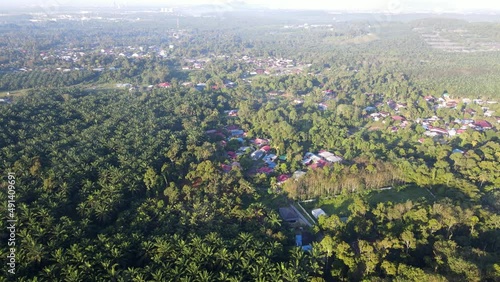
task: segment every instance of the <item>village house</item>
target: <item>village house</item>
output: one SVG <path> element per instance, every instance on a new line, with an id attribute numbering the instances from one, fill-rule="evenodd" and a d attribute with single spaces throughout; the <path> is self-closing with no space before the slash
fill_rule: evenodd
<path id="1" fill-rule="evenodd" d="M 279 208 L 279 213 L 282 219 L 286 222 L 291 223 L 295 223 L 299 218 L 299 217 L 296 211 L 290 207 L 281 207 L 283 208 Z"/>
<path id="2" fill-rule="evenodd" d="M 406 118 L 405 117 L 396 115 L 397 116 L 392 116 L 392 119 L 396 121 L 402 121 L 400 122 L 405 121 L 406 121 Z"/>
<path id="3" fill-rule="evenodd" d="M 492 125 L 487 121 L 483 120 L 479 120 L 474 123 L 474 125 L 475 125 L 477 129 L 482 130 L 492 129 Z"/>
<path id="4" fill-rule="evenodd" d="M 292 176 L 293 179 L 296 180 L 297 180 L 303 177 L 304 175 L 305 177 L 306 172 L 299 170 L 298 170 L 294 172 Z"/>
<path id="5" fill-rule="evenodd" d="M 445 107 L 450 108 L 454 108 L 452 109 L 456 108 L 458 103 L 455 101 L 448 101 L 445 103 Z"/>
<path id="6" fill-rule="evenodd" d="M 434 102 L 435 100 L 435 98 L 433 96 L 429 95 L 427 96 L 425 96 L 424 99 L 428 102 Z"/>
<path id="7" fill-rule="evenodd" d="M 255 151 L 251 154 L 251 158 L 255 161 L 256 161 L 263 157 L 265 153 L 264 152 L 264 151 L 260 150 L 260 149 Z"/>
<path id="8" fill-rule="evenodd" d="M 441 128 L 429 126 L 429 129 L 427 129 L 431 132 L 434 132 L 439 134 L 448 135 L 448 130 Z"/>
<path id="9" fill-rule="evenodd" d="M 314 163 L 320 161 L 321 159 L 320 157 L 312 153 L 308 152 L 307 152 L 304 157 L 302 161 L 303 166 L 304 165 L 308 165 L 313 162 Z"/>
<path id="10" fill-rule="evenodd" d="M 237 117 L 238 115 L 238 110 L 231 110 L 228 112 L 228 116 L 233 117 Z"/>
<path id="11" fill-rule="evenodd" d="M 290 177 L 290 176 L 286 174 L 282 174 L 278 176 L 277 179 L 277 184 L 280 185 L 287 181 Z"/>
<path id="12" fill-rule="evenodd" d="M 327 214 L 320 208 L 318 208 L 311 211 L 311 212 L 313 216 L 317 219 L 319 219 L 320 216 L 327 216 Z"/>
<path id="13" fill-rule="evenodd" d="M 233 130 L 229 130 L 230 136 L 231 137 L 239 137 L 244 136 L 245 132 L 243 130 L 239 129 L 235 129 Z"/>
<path id="14" fill-rule="evenodd" d="M 158 87 L 165 88 L 170 88 L 171 86 L 171 84 L 167 82 L 161 82 L 163 83 L 160 83 L 159 82 Z"/>
<path id="15" fill-rule="evenodd" d="M 277 158 L 277 156 L 273 154 L 268 154 L 270 155 L 265 156 L 263 160 L 266 162 L 274 162 Z"/>
<path id="16" fill-rule="evenodd" d="M 483 115 L 487 117 L 492 117 L 494 115 L 495 111 L 491 110 L 486 110 Z"/>
<path id="17" fill-rule="evenodd" d="M 247 153 L 251 148 L 247 146 L 243 146 L 239 148 L 238 149 L 236 153 L 237 156 L 240 156 Z"/>
<path id="18" fill-rule="evenodd" d="M 429 137 L 434 137 L 439 135 L 438 133 L 429 131 L 425 131 L 427 132 L 424 132 L 424 136 L 425 135 Z"/>
<path id="19" fill-rule="evenodd" d="M 252 141 L 255 145 L 259 146 L 266 145 L 270 144 L 269 143 L 269 140 L 265 139 L 257 138 Z"/>
<path id="20" fill-rule="evenodd" d="M 464 110 L 464 114 L 465 113 L 472 115 L 475 115 L 476 113 L 476 111 L 470 108 L 468 108 Z"/>
<path id="21" fill-rule="evenodd" d="M 324 159 L 328 162 L 330 163 L 334 163 L 341 162 L 343 159 L 340 157 L 336 156 L 328 151 L 322 150 L 320 151 L 319 151 L 318 155 Z"/>

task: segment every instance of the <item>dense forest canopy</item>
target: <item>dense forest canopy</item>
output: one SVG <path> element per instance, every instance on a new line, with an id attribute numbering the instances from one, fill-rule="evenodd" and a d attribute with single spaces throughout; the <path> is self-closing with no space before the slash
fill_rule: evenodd
<path id="1" fill-rule="evenodd" d="M 84 19 L 75 11 L 62 11 L 53 15 L 3 15 L 0 24 L 0 188 L 2 255 L 15 266 L 3 263 L 0 281 L 499 281 L 500 277 L 500 142 L 499 138 L 500 84 L 500 27 L 498 23 L 409 15 L 335 15 L 317 12 L 223 12 L 201 15 L 136 11 L 132 13 L 89 12 Z M 315 215 L 319 207 L 325 215 Z"/>

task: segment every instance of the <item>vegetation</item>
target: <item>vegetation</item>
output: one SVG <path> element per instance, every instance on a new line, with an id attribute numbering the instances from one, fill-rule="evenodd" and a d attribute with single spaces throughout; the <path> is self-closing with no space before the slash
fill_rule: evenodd
<path id="1" fill-rule="evenodd" d="M 253 16 L 235 13 L 223 18 L 184 17 L 178 30 L 174 18 L 140 14 L 152 21 L 131 24 L 129 17 L 117 24 L 103 20 L 83 27 L 77 22 L 41 22 L 34 32 L 25 18 L 14 18 L 16 25 L 1 24 L 0 75 L 0 166 L 3 176 L 0 187 L 7 191 L 7 172 L 16 174 L 16 274 L 0 276 L 1 281 L 249 281 L 497 281 L 500 277 L 500 144 L 497 119 L 487 111 L 499 112 L 498 52 L 454 53 L 432 48 L 421 37 L 433 24 L 447 30 L 443 35 L 453 39 L 452 26 L 481 32 L 483 41 L 498 39 L 498 34 L 484 29 L 498 29 L 498 25 L 427 19 L 386 23 L 376 29 L 369 20 L 332 23 L 324 14 L 308 13 L 300 14 L 319 27 L 305 28 L 298 18 Z M 306 199 L 305 210 L 321 207 L 326 211 L 315 226 L 301 230 L 281 219 L 277 209 Z M 314 167 L 304 165 L 304 154 L 323 150 L 341 157 L 340 161 Z M 251 152 L 265 148 L 249 141 L 256 138 L 269 139 L 266 156 L 275 155 L 273 170 L 260 158 L 253 158 Z M 313 233 L 312 251 L 304 251 L 294 244 L 294 234 Z M 2 205 L 1 239 L 8 240 L 8 205 Z M 298 170 L 308 170 L 304 176 L 278 183 L 281 176 L 290 176 Z M 492 128 L 464 125 L 468 120 L 489 122 Z M 446 128 L 447 134 L 429 134 L 429 128 Z M 453 75 L 465 68 L 472 77 Z M 8 193 L 0 193 L 0 202 L 8 203 Z M 376 120 L 370 113 L 388 113 Z M 11 250 L 2 244 L 3 255 Z M 249 147 L 235 155 L 242 146 Z"/>

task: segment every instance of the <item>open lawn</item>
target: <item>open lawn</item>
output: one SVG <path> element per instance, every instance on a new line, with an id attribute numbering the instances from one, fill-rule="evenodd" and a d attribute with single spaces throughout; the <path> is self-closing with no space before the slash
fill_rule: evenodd
<path id="1" fill-rule="evenodd" d="M 342 216 L 347 216 L 349 212 L 348 211 L 348 207 L 353 201 L 351 196 L 347 195 L 341 195 L 331 198 L 324 198 L 314 202 L 302 203 L 300 204 L 309 212 L 314 209 L 319 207 L 323 209 L 328 215 L 335 214 Z"/>
<path id="2" fill-rule="evenodd" d="M 402 203 L 410 200 L 414 202 L 422 201 L 431 202 L 435 200 L 433 196 L 424 188 L 407 185 L 409 186 L 396 187 L 390 190 L 385 190 L 381 191 L 379 190 L 362 192 L 361 196 L 374 208 L 378 203 L 384 203 L 388 202 L 397 203 Z M 301 203 L 304 208 L 309 212 L 313 209 L 319 207 L 323 209 L 328 215 L 335 214 L 339 216 L 349 216 L 348 206 L 353 202 L 353 195 L 340 195 L 332 198 L 324 198 L 317 201 L 305 203 Z"/>
<path id="3" fill-rule="evenodd" d="M 421 200 L 426 201 L 431 201 L 435 199 L 433 197 L 425 188 L 413 186 L 404 186 L 389 190 L 379 191 L 373 191 L 367 195 L 366 199 L 371 206 L 376 206 L 378 203 L 383 202 L 401 203 L 405 202 L 409 200 L 416 202 Z"/>
<path id="4" fill-rule="evenodd" d="M 23 90 L 6 91 L 0 92 L 0 98 L 4 98 L 8 97 L 12 98 L 16 97 L 20 97 L 26 95 L 30 89 L 21 89 Z"/>

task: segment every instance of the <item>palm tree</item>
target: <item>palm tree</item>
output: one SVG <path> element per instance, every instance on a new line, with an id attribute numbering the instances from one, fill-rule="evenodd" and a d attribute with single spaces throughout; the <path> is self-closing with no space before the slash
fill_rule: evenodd
<path id="1" fill-rule="evenodd" d="M 173 248 L 173 247 L 171 243 L 162 238 L 157 238 L 156 237 L 155 242 L 153 245 L 155 249 L 156 247 L 155 253 L 160 255 L 161 257 L 165 257 L 165 255 L 169 255 L 172 252 Z"/>
<path id="2" fill-rule="evenodd" d="M 144 274 L 140 273 L 139 273 L 135 275 L 132 279 L 133 282 L 145 282 L 147 281 Z"/>
<path id="3" fill-rule="evenodd" d="M 26 259 L 30 262 L 34 262 L 38 264 L 41 263 L 42 260 L 45 256 L 45 250 L 43 246 L 43 245 L 37 243 L 36 240 L 31 237 L 32 236 L 28 234 L 21 236 L 22 235 L 19 236 L 23 238 L 23 249 L 25 250 L 26 254 Z"/>
<path id="4" fill-rule="evenodd" d="M 186 270 L 188 274 L 192 276 L 196 276 L 199 273 L 200 269 L 199 265 L 194 262 L 190 262 L 186 267 Z"/>
<path id="5" fill-rule="evenodd" d="M 79 282 L 83 281 L 83 276 L 81 272 L 74 266 L 72 265 L 68 265 L 62 269 L 62 273 L 65 281 L 72 282 Z"/>
<path id="6" fill-rule="evenodd" d="M 239 233 L 237 237 L 237 241 L 242 249 L 245 250 L 250 246 L 253 240 L 254 239 L 252 234 L 251 233 L 241 232 L 243 233 Z"/>
<path id="7" fill-rule="evenodd" d="M 227 249 L 223 247 L 222 246 L 215 254 L 215 256 L 219 265 L 222 266 L 224 266 L 230 259 L 230 255 Z"/>
<path id="8" fill-rule="evenodd" d="M 208 282 L 212 281 L 213 274 L 207 271 L 208 270 L 204 270 L 198 273 L 196 281 L 204 282 Z"/>
<path id="9" fill-rule="evenodd" d="M 57 273 L 56 265 L 52 264 L 43 268 L 43 272 L 42 276 L 47 279 L 51 281 L 56 281 Z"/>
<path id="10" fill-rule="evenodd" d="M 156 271 L 152 273 L 152 276 L 154 281 L 167 281 L 167 280 L 164 274 L 164 270 L 160 269 L 156 270 Z M 169 269 L 168 267 L 167 269 Z"/>
<path id="11" fill-rule="evenodd" d="M 277 213 L 273 212 L 269 212 L 271 213 L 268 213 L 267 221 L 271 224 L 271 227 L 280 227 L 281 225 L 281 221 Z"/>

